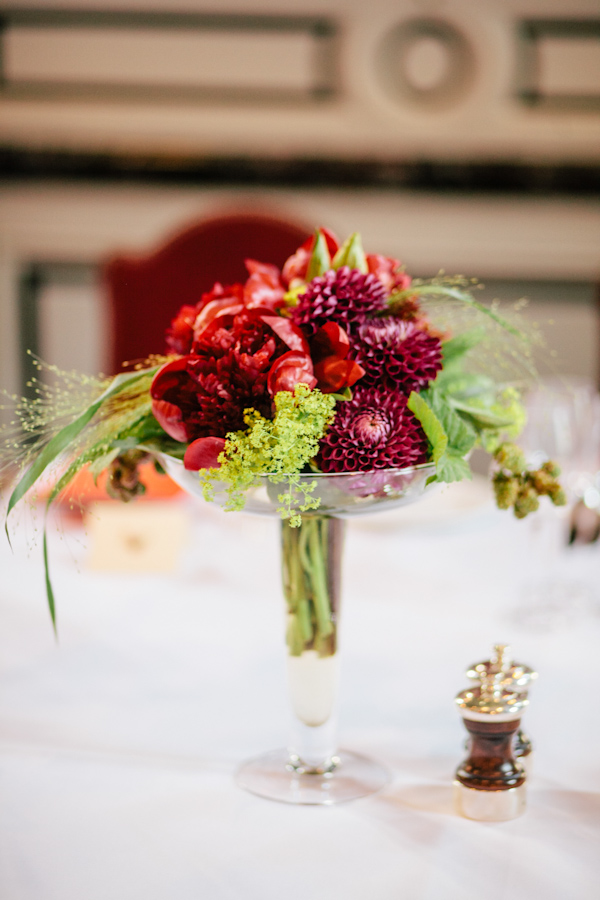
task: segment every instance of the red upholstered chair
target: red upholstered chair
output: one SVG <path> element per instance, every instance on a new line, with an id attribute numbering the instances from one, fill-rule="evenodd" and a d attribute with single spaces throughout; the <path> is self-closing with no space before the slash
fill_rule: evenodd
<path id="1" fill-rule="evenodd" d="M 280 266 L 308 236 L 309 230 L 301 226 L 266 216 L 242 214 L 207 220 L 188 227 L 151 255 L 139 258 L 123 256 L 114 258 L 106 265 L 104 273 L 109 295 L 111 326 L 110 364 L 112 373 L 120 372 L 123 362 L 144 359 L 151 353 L 161 353 L 165 351 L 164 332 L 182 304 L 196 304 L 203 292 L 208 292 L 216 281 L 226 284 L 246 280 L 245 258 L 252 258 Z"/>

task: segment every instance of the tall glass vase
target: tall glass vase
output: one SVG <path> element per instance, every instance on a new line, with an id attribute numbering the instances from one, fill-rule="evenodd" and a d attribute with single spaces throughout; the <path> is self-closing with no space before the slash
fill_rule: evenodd
<path id="1" fill-rule="evenodd" d="M 236 776 L 238 785 L 260 796 L 289 803 L 327 805 L 350 800 L 371 794 L 381 789 L 389 779 L 387 769 L 362 755 L 338 748 L 336 728 L 339 672 L 339 642 L 341 570 L 345 519 L 412 503 L 422 496 L 436 468 L 432 463 L 409 468 L 337 474 L 313 473 L 301 476 L 319 504 L 317 512 L 302 515 L 300 527 L 292 527 L 287 520 L 281 523 L 283 581 L 286 615 L 287 670 L 292 718 L 288 747 L 266 753 L 241 765 Z M 279 517 L 281 483 L 263 475 L 247 493 L 245 510 L 255 514 Z M 192 495 L 203 497 L 197 473 L 187 471 L 180 460 L 160 453 L 159 460 L 173 480 Z M 215 501 L 226 507 L 229 498 L 224 490 L 215 490 Z M 300 491 L 292 512 L 299 512 L 306 493 Z"/>
<path id="2" fill-rule="evenodd" d="M 286 802 L 305 804 L 331 804 L 361 797 L 379 791 L 389 779 L 388 772 L 379 764 L 360 755 L 339 749 L 337 743 L 337 706 L 340 669 L 339 632 L 341 605 L 341 570 L 345 522 L 338 518 L 314 514 L 302 518 L 302 524 L 294 528 L 285 520 L 281 526 L 282 571 L 286 618 L 287 673 L 292 722 L 288 747 L 262 755 L 243 764 L 237 772 L 238 785 L 261 796 Z"/>

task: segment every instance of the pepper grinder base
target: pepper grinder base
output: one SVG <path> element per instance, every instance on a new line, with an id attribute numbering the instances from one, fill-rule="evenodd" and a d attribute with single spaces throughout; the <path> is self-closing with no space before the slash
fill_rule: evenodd
<path id="1" fill-rule="evenodd" d="M 487 791 L 467 787 L 458 781 L 454 781 L 454 801 L 457 812 L 464 817 L 478 821 L 499 822 L 511 820 L 523 814 L 526 806 L 526 784 L 505 790 Z"/>

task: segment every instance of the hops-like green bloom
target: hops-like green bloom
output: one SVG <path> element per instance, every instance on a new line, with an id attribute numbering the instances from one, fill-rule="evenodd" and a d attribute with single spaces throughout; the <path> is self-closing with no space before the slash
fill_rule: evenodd
<path id="1" fill-rule="evenodd" d="M 560 467 L 552 460 L 549 460 L 541 466 L 541 470 L 552 478 L 555 479 L 559 477 L 561 473 Z"/>
<path id="2" fill-rule="evenodd" d="M 565 492 L 559 484 L 555 484 L 549 492 L 550 499 L 555 506 L 563 506 L 567 504 L 567 497 Z"/>
<path id="3" fill-rule="evenodd" d="M 515 502 L 519 492 L 519 479 L 513 476 L 507 475 L 501 472 L 497 472 L 493 478 L 493 484 L 496 501 L 498 508 L 505 510 L 510 509 Z"/>
<path id="4" fill-rule="evenodd" d="M 520 519 L 524 518 L 530 513 L 536 511 L 539 507 L 539 499 L 537 493 L 532 485 L 525 484 L 520 489 L 514 505 L 514 513 L 516 517 Z"/>
<path id="5" fill-rule="evenodd" d="M 538 494 L 543 495 L 550 495 L 557 485 L 556 479 L 547 472 L 543 467 L 541 469 L 532 471 L 530 474 L 531 481 Z"/>
<path id="6" fill-rule="evenodd" d="M 510 471 L 515 475 L 519 475 L 523 473 L 526 467 L 526 459 L 524 453 L 517 445 L 510 443 L 502 443 L 494 455 L 494 457 L 499 466 Z"/>

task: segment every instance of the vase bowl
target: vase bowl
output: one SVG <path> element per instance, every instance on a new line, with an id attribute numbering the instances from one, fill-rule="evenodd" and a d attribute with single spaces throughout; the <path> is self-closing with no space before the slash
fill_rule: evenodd
<path id="1" fill-rule="evenodd" d="M 335 473 L 313 473 L 297 476 L 302 486 L 315 485 L 309 495 L 319 501 L 318 508 L 301 514 L 349 518 L 406 505 L 418 500 L 426 489 L 428 479 L 435 474 L 435 466 L 432 462 L 412 467 L 397 469 L 380 469 L 367 472 Z M 244 511 L 260 515 L 279 516 L 278 509 L 283 505 L 292 512 L 299 512 L 304 498 L 302 491 L 292 490 L 291 499 L 285 476 L 280 476 L 281 480 L 273 481 L 271 476 L 259 476 L 254 484 L 245 493 Z M 158 454 L 158 460 L 172 480 L 189 494 L 204 499 L 203 491 L 198 472 L 186 470 L 181 460 L 164 454 Z M 227 506 L 229 499 L 224 483 L 214 482 L 214 502 L 223 507 Z"/>

